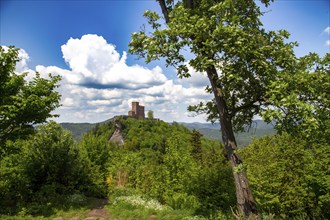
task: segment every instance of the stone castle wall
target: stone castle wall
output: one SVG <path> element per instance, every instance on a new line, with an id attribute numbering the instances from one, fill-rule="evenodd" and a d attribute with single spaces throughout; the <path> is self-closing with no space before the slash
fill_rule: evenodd
<path id="1" fill-rule="evenodd" d="M 139 119 L 145 119 L 145 113 L 144 106 L 139 105 L 139 102 L 132 102 L 132 109 L 128 112 L 128 116 L 133 117 Z"/>

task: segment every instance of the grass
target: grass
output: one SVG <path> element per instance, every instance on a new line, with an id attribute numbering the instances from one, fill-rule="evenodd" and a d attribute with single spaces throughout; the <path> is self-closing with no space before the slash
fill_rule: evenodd
<path id="1" fill-rule="evenodd" d="M 194 215 L 194 210 L 184 209 L 176 210 L 166 205 L 164 205 L 153 199 L 147 199 L 135 194 L 128 193 L 125 195 L 117 195 L 111 198 L 111 202 L 105 205 L 104 208 L 109 214 L 108 220 L 208 220 L 206 219 L 215 220 L 231 220 L 238 219 L 234 217 L 234 213 L 230 214 L 223 213 L 219 211 L 208 218 L 201 216 Z M 14 215 L 0 215 L 0 220 L 52 220 L 61 217 L 64 219 L 70 219 L 74 217 L 82 220 L 90 216 L 91 209 L 98 208 L 106 203 L 104 199 L 101 199 L 86 197 L 80 194 L 73 194 L 75 195 L 67 196 L 59 201 L 55 202 L 50 205 L 50 203 L 38 206 L 40 213 L 36 214 L 30 214 L 37 211 L 33 210 L 34 206 L 27 206 L 27 208 L 21 208 L 19 212 Z M 260 219 L 268 220 L 275 219 L 282 219 L 270 214 L 262 215 Z M 306 218 L 301 217 L 294 219 L 301 220 L 306 220 Z M 42 212 L 49 213 L 43 216 Z M 62 204 L 60 206 L 54 204 Z M 44 212 L 46 208 L 48 212 Z"/>
<path id="2" fill-rule="evenodd" d="M 151 199 L 146 199 L 140 196 L 134 195 L 130 195 L 126 196 L 119 196 L 113 199 L 111 203 L 104 206 L 104 210 L 105 208 L 109 214 L 108 220 L 116 220 L 120 219 L 135 220 L 189 220 L 202 220 L 207 219 L 198 216 L 194 216 L 192 210 L 175 210 L 168 206 L 160 204 L 158 201 Z M 65 201 L 57 201 L 62 202 L 62 206 L 54 205 L 44 204 L 45 207 L 42 206 L 38 207 L 41 213 L 35 214 L 31 214 L 31 212 L 35 212 L 34 207 L 21 208 L 19 212 L 14 215 L 0 215 L 0 220 L 52 220 L 61 217 L 65 219 L 69 219 L 76 217 L 79 219 L 83 219 L 87 218 L 89 213 L 93 208 L 100 207 L 101 199 L 83 197 L 78 194 L 67 197 Z M 43 213 L 47 213 L 46 215 L 41 214 Z M 47 212 L 44 210 L 47 209 Z"/>
<path id="3" fill-rule="evenodd" d="M 117 197 L 112 204 L 113 205 L 108 206 L 108 209 L 111 214 L 112 218 L 117 219 L 146 219 L 169 220 L 180 220 L 184 219 L 188 220 L 190 219 L 195 220 L 199 220 L 206 219 L 198 216 L 193 216 L 193 210 L 175 210 L 168 206 L 160 204 L 158 201 L 151 199 L 146 199 L 139 196 L 134 195 L 132 196 L 125 196 Z"/>
<path id="4" fill-rule="evenodd" d="M 74 217 L 78 217 L 79 219 L 83 219 L 87 217 L 88 212 L 93 208 L 98 207 L 102 200 L 96 198 L 86 197 L 80 194 L 72 194 L 74 195 L 58 197 L 57 196 L 56 200 L 43 204 L 29 204 L 24 207 L 18 209 L 18 212 L 14 215 L 10 214 L 6 215 L 0 215 L 1 220 L 26 220 L 30 219 L 37 220 L 44 220 L 53 219 L 58 217 L 62 217 L 65 219 L 70 219 Z"/>

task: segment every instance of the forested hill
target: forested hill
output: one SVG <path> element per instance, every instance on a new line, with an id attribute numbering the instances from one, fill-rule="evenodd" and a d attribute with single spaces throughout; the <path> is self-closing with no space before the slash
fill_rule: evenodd
<path id="1" fill-rule="evenodd" d="M 73 138 L 78 141 L 81 140 L 82 136 L 93 128 L 97 124 L 91 123 L 60 123 L 63 128 L 72 132 Z"/>
<path id="2" fill-rule="evenodd" d="M 255 120 L 252 124 L 251 128 L 244 132 L 236 134 L 237 138 L 237 142 L 239 146 L 243 146 L 248 145 L 251 141 L 253 137 L 259 137 L 271 134 L 276 134 L 272 124 L 267 124 L 261 120 Z M 183 125 L 187 128 L 191 130 L 195 129 L 205 136 L 204 137 L 215 140 L 221 140 L 221 133 L 219 132 L 220 126 L 218 123 L 213 124 L 211 123 L 190 123 L 178 122 Z M 74 139 L 78 141 L 82 139 L 83 135 L 94 128 L 98 124 L 103 124 L 113 120 L 113 118 L 109 119 L 104 122 L 96 123 L 61 123 L 62 127 L 72 132 Z"/>
<path id="3" fill-rule="evenodd" d="M 259 138 L 260 137 L 267 135 L 271 135 L 276 133 L 272 124 L 268 124 L 261 120 L 254 120 L 251 126 L 250 127 L 246 127 L 246 131 L 244 132 L 236 133 L 236 139 L 238 146 L 245 146 L 251 143 L 253 137 Z M 180 123 L 191 130 L 195 129 L 197 130 L 206 137 L 210 139 L 219 140 L 221 140 L 220 126 L 219 123 L 213 123 L 215 124 L 209 123 Z"/>
<path id="4" fill-rule="evenodd" d="M 9 142 L 0 164 L 0 190 L 1 194 L 0 207 L 0 219 L 24 219 L 28 216 L 49 216 L 55 213 L 63 215 L 55 210 L 67 210 L 71 207 L 87 207 L 85 202 L 90 198 L 108 198 L 108 204 L 106 208 L 114 219 L 129 219 L 136 216 L 140 219 L 150 219 L 150 215 L 160 219 L 233 219 L 232 215 L 236 202 L 234 181 L 231 167 L 226 159 L 224 149 L 218 141 L 205 138 L 195 130 L 190 130 L 181 124 L 175 122 L 171 124 L 158 120 L 138 120 L 131 118 L 119 117 L 114 120 L 95 125 L 79 142 L 74 142 L 70 133 L 54 122 L 39 126 L 34 135 L 29 136 L 27 140 Z M 249 146 L 238 150 L 246 165 L 245 167 L 237 167 L 233 172 L 241 172 L 241 168 L 247 170 L 250 183 L 262 216 L 268 215 L 275 219 L 297 219 L 302 216 L 306 219 L 330 219 L 329 207 L 330 203 L 329 158 L 329 145 L 321 142 L 309 142 L 300 137 L 282 134 L 255 139 Z M 111 136 L 119 130 L 125 144 L 119 145 L 111 141 Z M 3 218 L 3 214 L 19 215 L 23 218 Z M 64 219 L 73 219 L 71 214 Z M 214 214 L 220 218 L 213 218 Z"/>
<path id="5" fill-rule="evenodd" d="M 93 167 L 99 170 L 92 172 L 100 175 L 95 182 L 104 179 L 106 184 L 102 183 L 97 185 L 101 192 L 109 190 L 108 195 L 111 202 L 116 196 L 124 194 L 126 197 L 128 192 L 134 192 L 156 200 L 176 210 L 194 210 L 200 214 L 208 215 L 217 208 L 227 211 L 235 205 L 235 192 L 230 168 L 226 160 L 223 147 L 216 141 L 203 138 L 199 132 L 190 130 L 184 126 L 175 122 L 170 124 L 163 121 L 150 119 L 141 120 L 119 117 L 104 123 L 96 125 L 91 131 L 85 134 L 79 144 L 87 153 L 93 162 Z M 110 140 L 116 129 L 120 130 L 121 135 L 124 139 L 124 145 L 118 145 Z"/>

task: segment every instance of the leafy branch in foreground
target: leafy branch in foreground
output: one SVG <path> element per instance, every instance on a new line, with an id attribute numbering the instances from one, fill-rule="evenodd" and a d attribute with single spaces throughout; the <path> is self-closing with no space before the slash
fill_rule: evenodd
<path id="1" fill-rule="evenodd" d="M 24 79 L 27 73 L 19 74 L 15 73 L 15 68 L 16 64 L 19 60 L 18 55 L 19 49 L 12 47 L 0 47 L 0 144 L 3 145 L 6 140 L 12 140 L 24 137 L 24 136 L 34 131 L 33 126 L 45 122 L 47 118 L 53 117 L 57 115 L 50 113 L 59 106 L 60 94 L 54 90 L 59 86 L 60 76 L 55 76 L 49 75 L 49 79 L 44 79 L 37 72 L 35 77 L 29 82 Z"/>

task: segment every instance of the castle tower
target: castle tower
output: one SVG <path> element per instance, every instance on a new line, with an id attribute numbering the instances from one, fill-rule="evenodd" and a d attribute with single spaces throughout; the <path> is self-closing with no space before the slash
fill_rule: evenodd
<path id="1" fill-rule="evenodd" d="M 144 106 L 139 105 L 139 102 L 132 102 L 132 109 L 128 112 L 128 116 L 129 116 L 139 119 L 145 119 L 145 117 Z"/>
<path id="2" fill-rule="evenodd" d="M 138 106 L 138 112 L 137 110 L 138 119 L 145 119 L 145 115 L 144 106 Z"/>
<path id="3" fill-rule="evenodd" d="M 136 114 L 138 112 L 139 106 L 139 102 L 132 102 L 132 112 L 133 110 Z"/>

